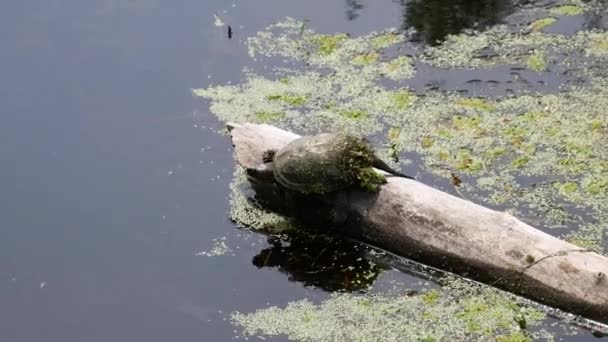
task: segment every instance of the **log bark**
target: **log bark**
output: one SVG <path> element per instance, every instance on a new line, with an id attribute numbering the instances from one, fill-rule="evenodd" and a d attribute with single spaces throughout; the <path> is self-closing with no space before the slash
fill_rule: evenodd
<path id="1" fill-rule="evenodd" d="M 320 224 L 399 255 L 480 281 L 526 297 L 530 299 L 608 324 L 608 258 L 554 237 L 524 223 L 508 213 L 496 211 L 456 197 L 413 180 L 397 177 L 388 177 L 388 182 L 376 194 L 350 188 L 328 196 L 305 196 L 282 187 L 271 178 L 260 178 L 250 173 L 248 178 L 256 192 L 256 199 L 267 208 L 297 217 L 305 222 Z M 300 136 L 269 125 L 229 123 L 228 127 L 232 138 L 237 163 L 247 170 L 259 166 L 262 161 L 262 153 L 269 149 L 278 149 Z"/>

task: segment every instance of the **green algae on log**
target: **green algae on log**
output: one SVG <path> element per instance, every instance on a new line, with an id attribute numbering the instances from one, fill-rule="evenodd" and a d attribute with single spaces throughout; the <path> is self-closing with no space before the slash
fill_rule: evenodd
<path id="1" fill-rule="evenodd" d="M 415 181 L 403 178 L 389 178 L 387 184 L 381 187 L 379 193 L 372 194 L 354 189 L 346 190 L 342 196 L 308 198 L 310 207 L 325 208 L 326 218 L 338 216 L 346 210 L 346 234 L 401 255 L 441 268 L 461 274 L 465 273 L 479 280 L 558 308 L 604 322 L 608 322 L 608 258 L 544 233 L 520 221 L 509 214 L 492 210 L 450 195 Z M 257 167 L 261 162 L 263 151 L 280 148 L 299 136 L 269 125 L 242 124 L 229 124 L 238 164 L 247 169 Z M 271 180 L 250 179 L 258 197 L 266 197 L 264 202 L 289 203 L 293 195 Z"/>

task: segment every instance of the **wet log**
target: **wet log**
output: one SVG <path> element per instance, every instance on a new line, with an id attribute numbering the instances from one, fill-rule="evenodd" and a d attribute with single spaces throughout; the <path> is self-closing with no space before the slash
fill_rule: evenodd
<path id="1" fill-rule="evenodd" d="M 350 188 L 327 196 L 306 196 L 286 189 L 270 178 L 258 177 L 258 173 L 249 173 L 248 178 L 256 193 L 256 199 L 267 208 L 291 215 L 309 223 L 331 229 L 405 257 L 486 283 L 547 305 L 608 324 L 608 258 L 549 235 L 519 220 L 510 214 L 490 209 L 451 195 L 414 180 L 398 177 L 387 177 L 388 181 L 376 194 Z M 280 148 L 300 136 L 269 125 L 229 123 L 228 127 L 235 150 L 236 162 L 246 170 L 260 166 L 264 150 Z"/>

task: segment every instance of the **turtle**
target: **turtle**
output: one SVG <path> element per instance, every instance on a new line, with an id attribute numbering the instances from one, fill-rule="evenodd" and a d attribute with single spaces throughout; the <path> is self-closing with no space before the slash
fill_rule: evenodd
<path id="1" fill-rule="evenodd" d="M 348 133 L 322 133 L 314 135 L 304 136 L 291 142 L 279 150 L 268 150 L 264 152 L 262 165 L 251 171 L 259 177 L 273 177 L 278 183 L 287 188 L 305 194 L 324 194 L 334 192 L 356 184 L 371 192 L 378 191 L 380 185 L 386 183 L 385 176 L 375 171 L 374 167 L 396 176 L 414 179 L 393 169 L 375 155 L 373 147 L 366 139 Z"/>

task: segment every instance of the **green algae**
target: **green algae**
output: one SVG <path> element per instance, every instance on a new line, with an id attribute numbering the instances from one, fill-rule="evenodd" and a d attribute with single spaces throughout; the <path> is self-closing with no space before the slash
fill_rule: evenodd
<path id="1" fill-rule="evenodd" d="M 263 210 L 253 203 L 243 192 L 241 188 L 247 182 L 244 170 L 237 166 L 234 173 L 234 177 L 230 187 L 230 211 L 229 215 L 231 219 L 242 227 L 259 230 L 274 234 L 282 234 L 289 231 L 293 231 L 296 226 L 292 220 L 281 215 Z"/>
<path id="2" fill-rule="evenodd" d="M 441 294 L 440 290 L 432 289 L 420 295 L 421 296 L 421 300 L 428 306 L 434 305 L 438 303 L 438 302 L 440 298 Z"/>
<path id="3" fill-rule="evenodd" d="M 517 169 L 520 169 L 524 167 L 530 160 L 530 158 L 526 156 L 522 156 L 518 157 L 512 161 L 512 166 Z"/>
<path id="4" fill-rule="evenodd" d="M 316 35 L 311 38 L 312 42 L 318 45 L 317 51 L 320 55 L 327 56 L 335 52 L 340 46 L 348 37 L 347 35 L 343 34 L 337 34 L 335 35 Z"/>
<path id="5" fill-rule="evenodd" d="M 454 167 L 456 170 L 469 172 L 474 173 L 481 171 L 483 169 L 483 165 L 480 161 L 473 157 L 470 150 L 464 149 L 460 149 L 457 153 L 454 163 Z"/>
<path id="6" fill-rule="evenodd" d="M 582 7 L 574 5 L 563 5 L 561 6 L 557 6 L 550 9 L 550 13 L 555 15 L 572 16 L 580 15 L 584 13 L 584 9 Z"/>
<path id="7" fill-rule="evenodd" d="M 392 100 L 396 109 L 398 110 L 402 110 L 406 108 L 411 105 L 413 99 L 413 95 L 412 94 L 409 90 L 405 89 L 403 89 L 396 91 L 392 96 Z"/>
<path id="8" fill-rule="evenodd" d="M 371 44 L 373 48 L 378 49 L 383 49 L 391 46 L 403 41 L 403 36 L 394 32 L 390 32 L 385 34 L 381 34 L 371 39 Z"/>
<path id="9" fill-rule="evenodd" d="M 595 119 L 590 121 L 590 129 L 595 131 L 599 131 L 603 129 L 604 127 L 604 123 L 601 121 L 603 120 Z"/>
<path id="10" fill-rule="evenodd" d="M 302 106 L 306 103 L 307 99 L 308 98 L 304 95 L 300 95 L 282 94 L 274 94 L 266 96 L 268 97 L 265 98 L 270 101 L 281 101 L 289 105 L 294 106 Z"/>
<path id="11" fill-rule="evenodd" d="M 212 112 L 224 121 L 264 121 L 255 117 L 255 112 L 283 112 L 280 118 L 263 118 L 283 128 L 306 132 L 342 130 L 368 135 L 386 132 L 389 148 L 396 160 L 401 150 L 416 153 L 420 158 L 420 168 L 436 177 L 449 180 L 453 172 L 466 174 L 459 192 L 475 202 L 506 210 L 544 230 L 553 229 L 552 233 L 582 247 L 605 253 L 608 236 L 608 160 L 605 110 L 608 106 L 608 79 L 587 72 L 587 65 L 604 65 L 608 60 L 608 33 L 584 30 L 571 36 L 534 31 L 511 31 L 500 25 L 483 32 L 466 33 L 452 36 L 442 45 L 423 48 L 422 54 L 385 60 L 380 45 L 372 42 L 380 34 L 374 33 L 360 37 L 344 37 L 330 49 L 331 53 L 318 53 L 320 41 L 314 42 L 315 33 L 307 27 L 300 36 L 288 37 L 293 27 L 302 28 L 289 22 L 273 27 L 288 33 L 262 33 L 249 41 L 253 56 L 278 56 L 309 63 L 313 68 L 302 71 L 279 68 L 270 79 L 247 71 L 244 82 L 234 86 L 215 86 L 193 92 L 210 100 Z M 557 55 L 564 55 L 572 67 L 581 66 L 575 74 L 590 80 L 583 86 L 564 86 L 558 94 L 523 94 L 497 99 L 473 98 L 457 94 L 433 92 L 415 93 L 405 88 L 392 89 L 381 82 L 383 77 L 391 78 L 390 72 L 404 68 L 404 80 L 414 74 L 413 63 L 420 62 L 443 68 L 477 68 L 518 64 L 536 71 L 547 71 L 547 61 Z M 469 333 L 486 334 L 489 330 L 480 325 L 491 313 L 492 305 L 471 304 L 467 310 L 459 309 L 458 326 Z M 427 305 L 417 313 L 417 338 L 441 340 L 441 333 L 429 332 L 441 318 Z M 258 212 L 253 216 L 250 211 L 243 219 L 257 226 L 289 226 L 288 221 Z M 275 332 L 309 339 L 312 332 L 296 327 L 277 326 Z M 493 338 L 504 340 L 526 339 L 527 333 L 515 331 L 494 332 Z M 319 328 L 315 315 L 331 303 L 308 306 L 311 312 L 305 321 Z M 275 96 L 283 94 L 307 97 L 297 108 Z M 353 65 L 353 58 L 376 52 L 380 57 L 372 63 Z M 273 328 L 262 321 L 260 326 L 247 325 L 246 331 L 266 333 Z M 321 312 L 340 327 L 339 313 L 331 310 Z M 478 49 L 491 48 L 497 56 L 477 58 Z M 348 326 L 349 332 L 331 330 L 338 334 L 362 334 L 361 329 Z M 375 307 L 376 303 L 373 297 L 361 306 Z M 291 313 L 288 308 L 277 311 L 275 315 Z M 514 315 L 512 324 L 520 324 L 519 316 Z M 329 73 L 320 73 L 319 68 L 329 68 Z M 242 319 L 255 319 L 248 315 L 240 315 Z M 337 335 L 347 339 L 353 335 Z M 425 305 L 422 297 L 415 299 Z"/>
<path id="12" fill-rule="evenodd" d="M 494 106 L 487 101 L 483 99 L 479 98 L 463 98 L 456 101 L 456 105 L 474 109 L 491 112 L 495 110 Z"/>
<path id="13" fill-rule="evenodd" d="M 273 122 L 278 120 L 283 117 L 284 117 L 284 113 L 276 111 L 258 111 L 254 113 L 254 116 L 256 120 L 254 120 L 255 122 L 264 123 Z"/>
<path id="14" fill-rule="evenodd" d="M 544 53 L 543 52 L 535 51 L 534 53 L 529 56 L 527 60 L 527 64 L 528 68 L 534 71 L 540 72 L 545 70 L 546 68 L 546 57 Z"/>
<path id="15" fill-rule="evenodd" d="M 603 175 L 598 177 L 596 176 L 586 177 L 583 182 L 583 188 L 587 194 L 593 196 L 604 195 L 608 194 L 608 175 Z"/>
<path id="16" fill-rule="evenodd" d="M 589 45 L 586 52 L 590 55 L 601 56 L 606 56 L 608 53 L 608 34 L 604 32 L 598 33 L 600 32 L 594 32 L 590 34 L 590 39 L 591 43 Z"/>
<path id="17" fill-rule="evenodd" d="M 400 56 L 390 60 L 392 61 L 382 63 L 380 67 L 380 72 L 384 74 L 388 78 L 396 81 L 399 80 L 404 80 L 412 77 L 414 73 L 414 69 L 412 65 L 412 59 L 406 56 Z"/>
<path id="18" fill-rule="evenodd" d="M 596 224 L 586 224 L 581 227 L 577 230 L 573 232 L 566 234 L 564 237 L 565 240 L 578 246 L 587 249 L 601 253 L 604 249 L 602 243 L 608 236 L 608 232 L 605 227 L 602 227 Z"/>
<path id="19" fill-rule="evenodd" d="M 496 336 L 496 341 L 499 342 L 531 342 L 533 341 L 532 337 L 528 336 L 521 332 L 514 332 L 508 335 L 502 335 Z"/>
<path id="20" fill-rule="evenodd" d="M 421 141 L 420 143 L 422 148 L 430 148 L 433 146 L 434 140 L 430 137 L 422 137 Z"/>
<path id="21" fill-rule="evenodd" d="M 352 59 L 352 63 L 356 65 L 361 65 L 365 66 L 366 65 L 370 65 L 374 63 L 378 60 L 379 56 L 379 54 L 375 52 L 372 52 L 368 53 L 359 55 Z"/>
<path id="22" fill-rule="evenodd" d="M 454 340 L 483 341 L 496 338 L 505 341 L 519 341 L 524 337 L 539 340 L 551 340 L 552 336 L 542 328 L 541 324 L 544 318 L 544 314 L 534 309 L 521 306 L 503 294 L 494 290 L 465 284 L 455 280 L 442 290 L 433 289 L 418 295 L 399 295 L 395 296 L 375 295 L 358 296 L 350 294 L 334 294 L 328 299 L 318 304 L 313 303 L 306 299 L 290 303 L 285 308 L 271 307 L 248 314 L 233 313 L 232 318 L 233 323 L 243 327 L 245 336 L 262 334 L 270 336 L 285 335 L 291 339 L 305 341 L 440 341 Z M 526 322 L 523 330 L 521 321 Z"/>
<path id="23" fill-rule="evenodd" d="M 549 26 L 557 22 L 557 19 L 552 17 L 546 17 L 548 18 L 544 18 L 536 20 L 529 25 L 530 29 L 534 31 L 540 31 Z"/>
<path id="24" fill-rule="evenodd" d="M 563 195 L 571 194 L 576 192 L 578 189 L 578 184 L 574 182 L 566 182 L 564 183 L 559 185 L 559 193 Z"/>
<path id="25" fill-rule="evenodd" d="M 368 113 L 364 111 L 356 109 L 352 109 L 348 110 L 342 110 L 338 113 L 342 116 L 349 119 L 355 119 L 355 120 L 369 117 Z"/>
<path id="26" fill-rule="evenodd" d="M 378 173 L 372 168 L 364 168 L 359 171 L 357 175 L 359 181 L 362 188 L 370 192 L 377 192 L 382 184 L 386 184 L 386 178 L 382 175 Z"/>

